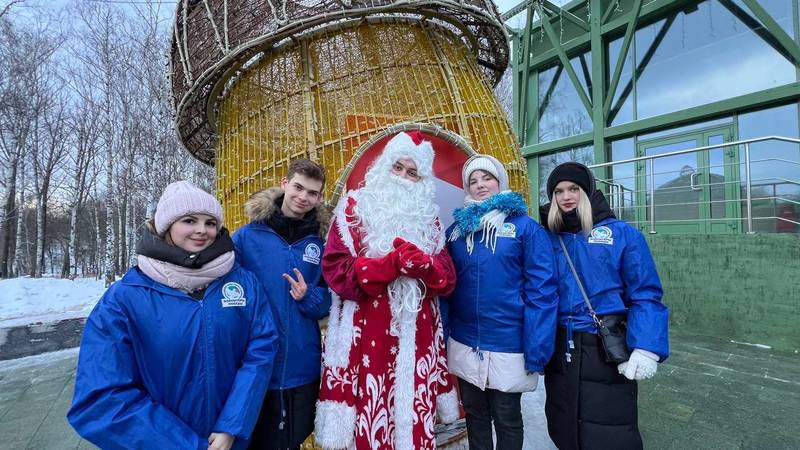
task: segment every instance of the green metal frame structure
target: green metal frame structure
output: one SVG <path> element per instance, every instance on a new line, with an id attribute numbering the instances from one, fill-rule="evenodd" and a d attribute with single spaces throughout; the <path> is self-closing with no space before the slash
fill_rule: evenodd
<path id="1" fill-rule="evenodd" d="M 800 38 L 790 36 L 757 0 L 741 0 L 747 11 L 730 0 L 722 0 L 743 13 L 756 18 L 764 29 L 761 36 L 795 66 L 798 76 L 793 83 L 656 116 L 611 126 L 612 102 L 619 90 L 624 64 L 629 56 L 635 30 L 663 19 L 674 20 L 674 13 L 703 2 L 699 0 L 576 0 L 560 7 L 547 0 L 525 0 L 502 15 L 505 21 L 527 10 L 525 25 L 522 29 L 509 28 L 512 42 L 513 126 L 519 138 L 523 155 L 527 160 L 532 200 L 538 198 L 539 175 L 538 156 L 582 146 L 592 146 L 596 164 L 608 162 L 610 157 L 609 144 L 614 140 L 732 115 L 744 111 L 800 100 L 800 49 Z M 543 143 L 539 143 L 538 128 L 538 79 L 541 69 L 552 68 L 555 63 L 560 63 L 592 121 L 592 131 Z M 591 66 L 584 65 L 584 76 L 589 85 L 585 88 L 569 60 L 587 52 L 591 55 Z M 615 66 L 608 67 L 607 44 L 622 37 L 622 44 Z M 800 0 L 792 0 L 792 11 L 795 30 L 800 30 Z M 595 172 L 599 178 L 607 178 L 606 168 L 600 168 Z M 635 75 L 642 71 L 641 62 L 635 69 Z M 635 83 L 636 76 L 631 76 L 631 83 Z"/>

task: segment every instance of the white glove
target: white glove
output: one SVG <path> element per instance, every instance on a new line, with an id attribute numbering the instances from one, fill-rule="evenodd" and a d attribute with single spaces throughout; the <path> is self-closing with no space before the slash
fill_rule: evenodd
<path id="1" fill-rule="evenodd" d="M 618 372 L 630 380 L 641 380 L 651 378 L 657 372 L 657 364 L 659 357 L 655 354 L 646 350 L 638 349 L 634 349 L 628 361 L 618 365 Z"/>

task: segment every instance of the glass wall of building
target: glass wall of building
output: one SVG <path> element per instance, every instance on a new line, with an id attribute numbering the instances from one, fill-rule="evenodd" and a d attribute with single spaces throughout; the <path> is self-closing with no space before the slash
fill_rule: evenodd
<path id="1" fill-rule="evenodd" d="M 538 130 L 539 142 L 546 142 L 592 131 L 592 120 L 586 108 L 580 99 L 576 89 L 569 78 L 563 66 L 559 64 L 539 72 L 538 85 L 538 109 L 539 125 Z M 591 93 L 590 73 L 591 61 L 591 54 L 586 53 L 572 59 L 570 63 L 578 76 L 582 87 L 585 91 Z"/>
<path id="2" fill-rule="evenodd" d="M 638 29 L 634 35 L 632 49 L 626 60 L 626 68 L 614 104 L 617 112 L 609 117 L 609 124 L 618 124 L 655 116 L 788 84 L 797 80 L 796 68 L 790 57 L 759 21 L 753 18 L 739 2 L 719 0 L 712 0 L 671 12 L 658 21 Z M 792 0 L 773 0 L 761 3 L 787 32 L 793 34 Z M 620 37 L 610 42 L 608 51 L 613 69 L 623 39 Z M 635 84 L 631 76 L 632 61 L 636 61 Z"/>
<path id="3" fill-rule="evenodd" d="M 750 144 L 751 162 L 751 185 L 752 207 L 755 231 L 760 232 L 798 232 L 797 222 L 800 222 L 800 144 L 774 140 L 768 140 Z M 740 139 L 751 139 L 766 136 L 782 136 L 800 139 L 800 128 L 798 124 L 798 104 L 790 104 L 743 114 L 738 117 L 739 135 Z M 746 198 L 746 186 L 744 181 L 741 186 L 742 198 Z M 745 180 L 745 168 L 741 167 L 740 179 Z M 743 151 L 740 145 L 739 153 Z"/>
<path id="4" fill-rule="evenodd" d="M 530 179 L 538 188 L 540 204 L 550 200 L 544 197 L 546 180 L 555 165 L 570 160 L 601 165 L 596 171 L 618 217 L 635 224 L 643 231 L 665 233 L 800 232 L 800 127 L 800 0 L 774 0 L 767 2 L 727 0 L 644 2 L 637 16 L 633 13 L 634 0 L 614 2 L 570 1 L 562 12 L 544 10 L 551 30 L 529 29 L 530 65 L 523 72 L 517 52 L 514 62 L 517 76 L 528 76 L 529 99 L 516 99 L 518 105 L 529 105 L 526 124 L 515 124 L 528 138 L 522 154 L 536 161 Z M 601 26 L 597 29 L 587 15 L 590 10 L 602 12 Z M 577 84 L 560 62 L 568 59 Z M 592 73 L 604 75 L 603 84 L 594 83 Z M 759 138 L 775 135 L 796 140 L 792 141 Z M 571 36 L 561 23 L 572 23 Z M 573 15 L 565 22 L 566 10 Z M 751 156 L 748 165 L 745 148 Z M 520 37 L 518 48 L 525 48 Z"/>

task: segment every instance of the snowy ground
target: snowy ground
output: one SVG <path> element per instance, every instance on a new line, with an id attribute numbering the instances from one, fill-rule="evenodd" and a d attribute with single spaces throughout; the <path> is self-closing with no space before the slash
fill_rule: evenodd
<path id="1" fill-rule="evenodd" d="M 54 322 L 65 319 L 86 317 L 105 291 L 104 282 L 93 278 L 79 278 L 74 280 L 50 278 L 44 278 L 36 279 L 24 277 L 0 280 L 0 328 L 11 328 L 30 324 Z"/>

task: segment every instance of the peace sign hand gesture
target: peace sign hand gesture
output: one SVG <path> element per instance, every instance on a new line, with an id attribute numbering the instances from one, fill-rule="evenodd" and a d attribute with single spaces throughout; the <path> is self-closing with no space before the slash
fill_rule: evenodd
<path id="1" fill-rule="evenodd" d="M 281 276 L 288 281 L 290 285 L 290 294 L 295 301 L 299 301 L 303 299 L 307 291 L 307 285 L 301 272 L 296 268 L 292 269 L 297 278 L 296 282 L 291 276 L 285 273 Z"/>

